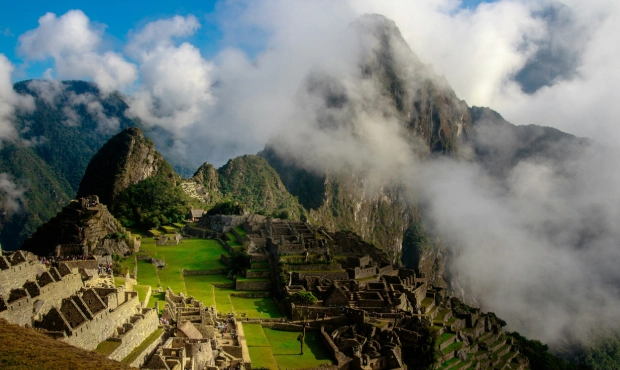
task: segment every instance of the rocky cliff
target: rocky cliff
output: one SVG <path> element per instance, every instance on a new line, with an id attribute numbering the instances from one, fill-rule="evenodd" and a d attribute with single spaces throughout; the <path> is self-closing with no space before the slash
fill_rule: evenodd
<path id="1" fill-rule="evenodd" d="M 149 139 L 144 137 L 141 130 L 137 128 L 128 128 L 110 139 L 95 155 L 89 163 L 79 188 L 78 197 L 97 195 L 103 204 L 112 204 L 117 196 L 128 187 L 146 179 L 157 176 L 174 182 L 180 179 L 171 167 L 155 149 L 153 142 Z"/>

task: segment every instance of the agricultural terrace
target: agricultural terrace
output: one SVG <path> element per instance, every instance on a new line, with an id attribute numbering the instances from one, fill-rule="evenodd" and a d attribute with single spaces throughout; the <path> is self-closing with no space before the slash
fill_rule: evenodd
<path id="1" fill-rule="evenodd" d="M 237 317 L 260 318 L 278 318 L 283 316 L 273 298 L 249 298 L 237 296 L 251 292 L 235 291 L 233 281 L 223 274 L 203 275 L 183 275 L 182 270 L 225 270 L 226 266 L 220 260 L 220 255 L 230 256 L 218 241 L 209 239 L 182 239 L 178 245 L 164 246 L 157 246 L 152 237 L 143 237 L 140 252 L 120 263 L 126 266 L 137 266 L 137 284 L 133 287 L 138 293 L 140 301 L 144 300 L 149 287 L 153 290 L 147 306 L 154 307 L 158 303 L 160 311 L 165 307 L 164 290 L 169 286 L 174 291 L 193 296 L 207 305 L 213 305 L 220 313 L 234 313 Z M 317 367 L 324 363 L 332 363 L 331 357 L 320 341 L 318 332 L 308 332 L 305 340 L 304 355 L 299 354 L 300 350 L 297 332 L 288 332 L 262 328 L 260 324 L 243 324 L 253 367 L 292 369 Z M 152 263 L 135 257 L 138 255 L 157 259 L 165 262 L 164 268 L 156 268 Z M 251 265 L 255 269 L 268 269 L 268 264 L 264 262 L 256 262 Z M 229 238 L 240 246 L 235 235 L 230 233 Z M 243 236 L 244 232 L 240 229 L 234 231 Z M 162 234 L 170 232 L 159 228 Z M 111 350 L 106 347 L 98 350 L 103 351 Z M 125 283 L 120 278 L 117 283 Z"/>
<path id="2" fill-rule="evenodd" d="M 165 262 L 165 267 L 157 268 L 151 263 L 144 260 L 135 260 L 135 256 L 129 257 L 137 266 L 137 280 L 139 286 L 151 286 L 153 291 L 148 306 L 154 308 L 158 301 L 160 310 L 165 307 L 164 291 L 168 286 L 174 291 L 193 296 L 207 305 L 214 305 L 219 312 L 226 313 L 232 313 L 252 318 L 275 318 L 284 317 L 271 297 L 255 298 L 232 297 L 231 294 L 251 293 L 234 290 L 234 281 L 229 279 L 224 274 L 206 275 L 193 275 L 183 276 L 182 270 L 223 270 L 227 267 L 219 260 L 222 254 L 229 256 L 228 252 L 216 240 L 208 239 L 182 239 L 178 245 L 162 246 L 157 246 L 153 238 L 143 238 L 139 254 L 148 256 Z M 230 287 L 214 286 L 226 284 Z M 120 263 L 129 263 L 125 260 Z"/>

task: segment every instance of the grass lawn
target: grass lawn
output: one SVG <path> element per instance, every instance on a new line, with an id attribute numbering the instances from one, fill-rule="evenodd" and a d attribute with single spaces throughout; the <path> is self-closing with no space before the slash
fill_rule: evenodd
<path id="1" fill-rule="evenodd" d="M 320 333 L 316 332 L 307 332 L 304 342 L 304 354 L 300 356 L 300 343 L 296 340 L 300 332 L 279 331 L 267 328 L 262 328 L 270 345 L 274 357 L 277 363 L 280 368 L 287 369 L 309 368 L 318 367 L 324 363 L 332 364 L 333 362 L 329 353 L 320 341 Z"/>
<path id="2" fill-rule="evenodd" d="M 255 368 L 278 369 L 278 365 L 273 355 L 270 347 L 248 347 L 248 351 L 252 362 L 252 367 Z"/>
<path id="3" fill-rule="evenodd" d="M 242 246 L 237 240 L 236 236 L 230 232 L 227 232 L 226 234 L 228 238 L 228 243 L 231 247 L 235 247 Z"/>
<path id="4" fill-rule="evenodd" d="M 247 234 L 245 230 L 240 226 L 238 226 L 234 228 L 237 233 L 241 238 L 245 238 Z"/>
<path id="5" fill-rule="evenodd" d="M 185 284 L 188 295 L 194 296 L 197 300 L 201 300 L 206 306 L 210 306 L 214 304 L 214 292 L 213 283 L 232 283 L 232 280 L 227 279 L 225 275 L 194 275 L 192 276 L 184 276 Z"/>
<path id="6" fill-rule="evenodd" d="M 150 285 L 153 289 L 157 289 L 159 284 L 159 279 L 157 274 L 156 267 L 152 263 L 142 260 L 137 260 L 138 268 L 138 273 L 137 280 L 139 284 L 144 285 Z"/>
<path id="7" fill-rule="evenodd" d="M 107 340 L 100 343 L 95 350 L 95 352 L 96 352 L 107 357 L 109 355 L 115 350 L 122 344 L 122 342 L 112 341 Z"/>
<path id="8" fill-rule="evenodd" d="M 150 235 L 157 236 L 163 235 L 163 232 L 156 229 L 152 229 L 148 230 L 148 232 Z"/>
<path id="9" fill-rule="evenodd" d="M 230 299 L 230 293 L 238 292 L 233 288 L 220 288 L 214 287 L 214 293 L 216 308 L 216 310 L 222 313 L 226 313 L 233 312 L 233 308 Z"/>
<path id="10" fill-rule="evenodd" d="M 126 280 L 125 279 L 124 277 L 114 277 L 114 281 L 115 287 L 123 286 L 124 285 Z"/>
<path id="11" fill-rule="evenodd" d="M 243 327 L 253 368 L 263 367 L 269 369 L 277 369 L 277 364 L 273 355 L 268 341 L 260 324 L 243 324 Z"/>
<path id="12" fill-rule="evenodd" d="M 180 269 L 168 265 L 163 268 L 158 269 L 158 274 L 161 285 L 163 290 L 165 290 L 169 287 L 177 294 L 181 292 L 185 295 L 187 293 L 182 274 Z"/>
<path id="13" fill-rule="evenodd" d="M 165 261 L 167 266 L 175 267 L 179 270 L 183 269 L 192 270 L 209 270 L 226 268 L 220 258 L 221 254 L 230 255 L 216 240 L 202 239 L 182 239 L 178 245 L 174 246 L 158 246 L 155 248 L 157 253 L 157 258 Z"/>
<path id="14" fill-rule="evenodd" d="M 171 225 L 180 229 L 186 226 L 182 223 L 174 223 Z"/>
<path id="15" fill-rule="evenodd" d="M 174 234 L 178 229 L 172 226 L 161 226 L 160 229 L 161 229 L 167 234 Z"/>
<path id="16" fill-rule="evenodd" d="M 165 292 L 153 293 L 155 292 L 153 292 L 149 301 L 148 307 L 153 308 L 155 308 L 156 302 L 159 302 L 159 307 L 160 313 L 162 312 L 167 303 L 165 300 Z"/>
<path id="17" fill-rule="evenodd" d="M 146 296 L 147 293 L 150 286 L 148 285 L 134 285 L 133 288 L 138 294 L 139 301 L 142 302 L 145 300 Z"/>
<path id="18" fill-rule="evenodd" d="M 272 297 L 262 298 L 252 298 L 230 297 L 234 310 L 236 314 L 246 313 L 247 317 L 254 318 L 279 318 L 283 316 Z"/>

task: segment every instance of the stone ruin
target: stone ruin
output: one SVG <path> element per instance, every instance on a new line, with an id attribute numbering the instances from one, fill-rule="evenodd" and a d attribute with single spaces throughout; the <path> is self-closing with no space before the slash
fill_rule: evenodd
<path id="1" fill-rule="evenodd" d="M 123 255 L 139 249 L 140 240 L 133 236 L 114 218 L 105 205 L 101 204 L 97 196 L 90 196 L 73 200 L 48 222 L 40 226 L 33 235 L 24 242 L 22 249 L 44 256 L 54 255 L 59 256 L 82 255 L 110 255 L 114 254 Z"/>
<path id="2" fill-rule="evenodd" d="M 117 360 L 123 359 L 157 329 L 159 324 L 157 313 L 154 309 L 142 307 L 136 292 L 126 290 L 124 286 L 116 288 L 112 283 L 113 277 L 109 275 L 98 276 L 97 260 L 73 261 L 60 261 L 54 264 L 46 265 L 30 252 L 18 251 L 14 253 L 3 253 L 0 257 L 0 317 L 14 324 L 33 328 L 47 335 L 86 350 L 94 350 L 102 341 L 112 341 L 120 343 L 108 357 Z"/>
<path id="3" fill-rule="evenodd" d="M 490 313 L 471 308 L 448 296 L 444 288 L 432 286 L 423 273 L 392 265 L 384 253 L 353 234 L 343 233 L 331 233 L 303 222 L 265 218 L 258 222 L 247 217 L 241 225 L 247 233 L 247 238 L 256 243 L 264 243 L 270 267 L 275 268 L 279 279 L 271 283 L 284 297 L 300 291 L 310 291 L 319 299 L 316 304 L 309 306 L 290 305 L 290 317 L 297 323 L 303 322 L 320 330 L 322 340 L 336 361 L 335 369 L 406 369 L 411 359 L 406 356 L 429 332 L 436 337 L 437 368 L 514 369 L 525 369 L 529 367 L 527 359 L 519 353 L 512 337 L 502 332 L 503 322 Z"/>
<path id="4" fill-rule="evenodd" d="M 162 345 L 158 347 L 149 361 L 143 368 L 150 369 L 170 369 L 177 368 L 189 370 L 212 370 L 240 368 L 250 369 L 252 364 L 244 337 L 242 325 L 233 318 L 217 318 L 213 307 L 206 307 L 200 302 L 191 297 L 186 297 L 182 294 L 176 294 L 168 287 L 165 294 L 166 305 L 162 317 L 172 335 Z"/>

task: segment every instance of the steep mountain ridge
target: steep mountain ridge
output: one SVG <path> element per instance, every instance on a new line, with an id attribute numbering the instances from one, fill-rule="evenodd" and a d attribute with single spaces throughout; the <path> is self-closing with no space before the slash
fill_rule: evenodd
<path id="1" fill-rule="evenodd" d="M 172 168 L 155 148 L 153 142 L 144 136 L 140 129 L 132 127 L 124 130 L 110 139 L 93 157 L 86 170 L 78 191 L 78 197 L 83 197 L 89 195 L 98 195 L 103 204 L 113 204 L 116 197 L 128 187 L 151 177 L 160 177 L 175 183 L 179 178 Z"/>

